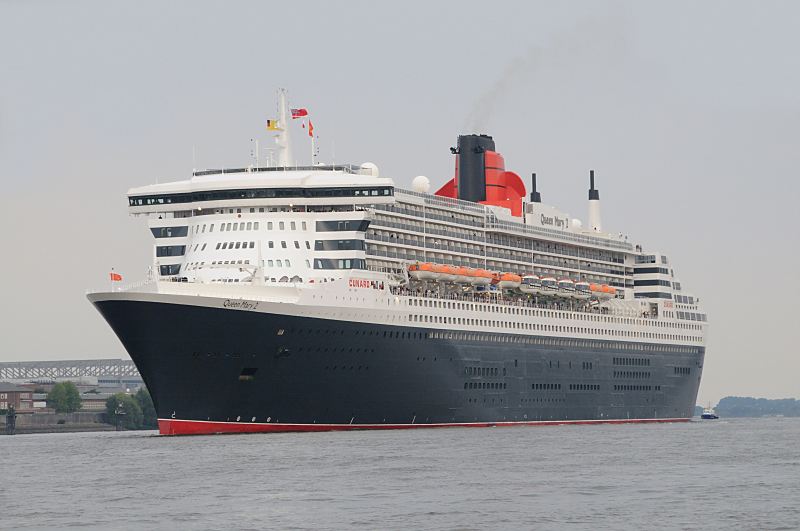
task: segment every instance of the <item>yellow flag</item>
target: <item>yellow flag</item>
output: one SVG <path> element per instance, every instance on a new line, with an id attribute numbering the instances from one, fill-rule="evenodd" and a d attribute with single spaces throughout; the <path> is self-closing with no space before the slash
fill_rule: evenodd
<path id="1" fill-rule="evenodd" d="M 270 119 L 269 118 L 266 122 L 266 129 L 270 131 L 280 131 L 283 130 L 279 127 L 278 120 Z"/>

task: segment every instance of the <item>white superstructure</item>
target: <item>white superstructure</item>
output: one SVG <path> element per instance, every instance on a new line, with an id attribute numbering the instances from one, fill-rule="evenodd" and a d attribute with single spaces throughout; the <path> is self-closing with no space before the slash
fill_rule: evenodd
<path id="1" fill-rule="evenodd" d="M 128 191 L 130 213 L 146 217 L 154 239 L 151 283 L 142 291 L 297 304 L 299 313 L 309 311 L 344 319 L 389 320 L 455 332 L 505 331 L 569 338 L 623 339 L 697 345 L 705 344 L 706 317 L 697 298 L 684 292 L 666 255 L 633 245 L 622 234 L 603 233 L 593 172 L 589 194 L 589 226 L 542 202 L 535 189 L 517 217 L 508 208 L 425 193 L 430 184 L 425 176 L 415 179 L 415 191 L 396 188 L 392 179 L 380 176 L 375 164 L 292 167 L 286 128 L 279 133 L 280 166 L 200 171 L 187 180 L 134 188 Z M 442 270 L 409 275 L 408 270 L 422 264 Z M 286 122 L 285 103 L 282 99 L 281 121 Z"/>

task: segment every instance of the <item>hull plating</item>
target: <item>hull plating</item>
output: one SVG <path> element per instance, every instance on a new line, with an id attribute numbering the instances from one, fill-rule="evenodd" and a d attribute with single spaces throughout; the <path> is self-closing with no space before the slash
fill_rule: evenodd
<path id="1" fill-rule="evenodd" d="M 634 343 L 596 342 L 594 348 L 430 339 L 425 329 L 341 321 L 178 304 L 114 299 L 94 302 L 116 333 L 137 366 L 153 398 L 162 434 L 183 434 L 412 428 L 426 427 L 617 422 L 663 422 L 689 419 L 693 411 L 703 363 L 704 349 L 649 351 Z M 620 359 L 648 360 L 646 367 L 620 367 Z M 689 373 L 674 368 L 689 367 Z"/>

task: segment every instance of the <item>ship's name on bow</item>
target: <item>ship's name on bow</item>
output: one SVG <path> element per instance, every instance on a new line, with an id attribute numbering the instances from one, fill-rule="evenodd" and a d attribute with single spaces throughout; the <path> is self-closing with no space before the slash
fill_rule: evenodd
<path id="1" fill-rule="evenodd" d="M 226 308 L 249 310 L 253 310 L 257 309 L 259 303 L 255 301 L 236 300 L 226 299 L 222 304 Z"/>

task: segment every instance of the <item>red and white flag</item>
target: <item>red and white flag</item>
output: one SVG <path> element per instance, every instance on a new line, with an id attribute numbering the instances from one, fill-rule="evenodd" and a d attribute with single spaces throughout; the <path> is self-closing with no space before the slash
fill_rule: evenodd
<path id="1" fill-rule="evenodd" d="M 313 125 L 311 121 L 312 120 L 309 120 L 308 135 L 311 137 L 313 137 Z"/>
<path id="2" fill-rule="evenodd" d="M 113 282 L 118 282 L 123 280 L 123 276 L 119 274 L 112 271 L 111 273 L 110 271 L 110 280 Z"/>
<path id="3" fill-rule="evenodd" d="M 306 116 L 308 116 L 308 112 L 307 109 L 303 108 L 300 108 L 296 109 L 291 109 L 291 115 L 292 119 L 297 119 Z"/>

